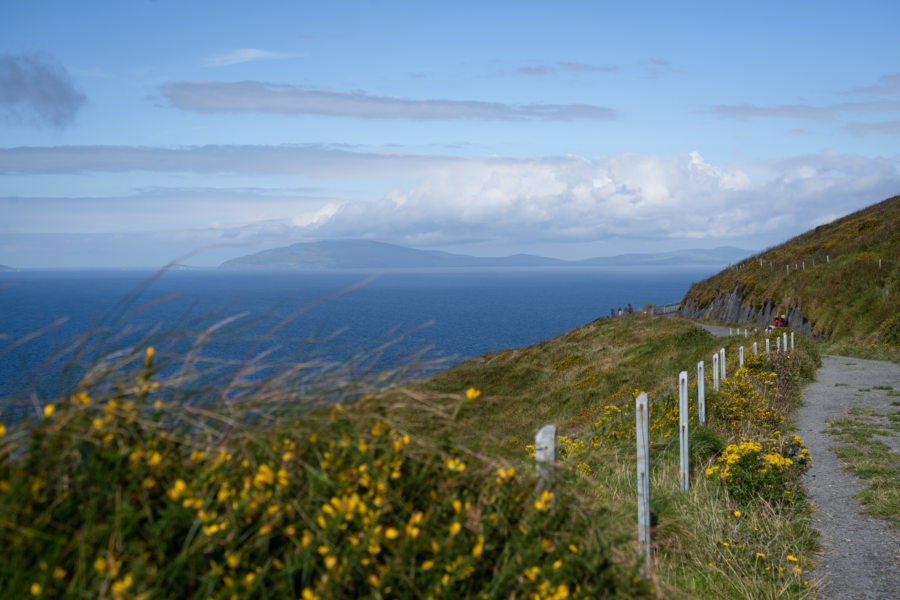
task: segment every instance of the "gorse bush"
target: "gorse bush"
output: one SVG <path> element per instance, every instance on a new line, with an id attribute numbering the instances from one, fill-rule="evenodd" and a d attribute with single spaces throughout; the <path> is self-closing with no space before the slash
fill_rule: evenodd
<path id="1" fill-rule="evenodd" d="M 800 474 L 811 466 L 808 450 L 798 436 L 785 436 L 776 431 L 770 438 L 764 438 L 757 441 L 748 440 L 738 444 L 731 444 L 726 447 L 717 464 L 707 469 L 705 473 L 707 479 L 713 479 L 723 484 L 734 501 L 740 505 L 745 505 L 757 499 L 762 499 L 774 506 L 778 506 L 785 502 L 793 504 L 795 500 L 794 490 Z"/>
<path id="2" fill-rule="evenodd" d="M 287 399 L 219 410 L 203 402 L 175 402 L 157 375 L 152 347 L 136 369 L 119 372 L 116 386 L 95 390 L 82 388 L 58 402 L 42 405 L 39 418 L 4 426 L 0 440 L 0 544 L 4 549 L 0 586 L 5 597 L 141 598 L 205 598 L 472 597 L 495 598 L 639 597 L 648 595 L 649 585 L 637 577 L 637 562 L 613 561 L 612 548 L 620 541 L 601 515 L 589 513 L 577 478 L 537 495 L 534 478 L 507 464 L 456 446 L 448 436 L 436 441 L 393 423 L 390 408 L 372 398 L 361 398 L 349 405 L 317 406 Z M 405 408 L 441 414 L 447 409 L 407 396 Z M 459 390 L 459 404 L 478 402 L 478 392 Z"/>

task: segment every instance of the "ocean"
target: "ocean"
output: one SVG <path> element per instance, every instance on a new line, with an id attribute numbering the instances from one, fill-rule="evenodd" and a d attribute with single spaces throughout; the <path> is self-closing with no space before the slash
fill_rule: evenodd
<path id="1" fill-rule="evenodd" d="M 78 370 L 100 354 L 79 356 L 78 364 L 68 361 L 72 353 L 62 351 L 88 331 L 111 331 L 96 353 L 132 343 L 165 345 L 166 331 L 201 332 L 225 318 L 236 317 L 206 344 L 205 354 L 238 361 L 265 351 L 269 361 L 291 361 L 314 355 L 338 361 L 367 353 L 378 358 L 369 366 L 389 370 L 415 358 L 423 362 L 422 374 L 481 354 L 538 343 L 610 314 L 611 309 L 678 302 L 693 282 L 703 280 L 718 270 L 710 267 L 627 268 L 575 267 L 567 268 L 401 270 L 378 273 L 345 270 L 289 272 L 253 271 L 169 271 L 155 275 L 149 271 L 31 271 L 0 273 L 0 399 L 30 389 L 45 397 L 59 392 L 60 379 L 48 374 L 68 364 L 67 384 L 79 378 Z M 170 343 L 169 352 L 178 352 L 179 345 Z"/>

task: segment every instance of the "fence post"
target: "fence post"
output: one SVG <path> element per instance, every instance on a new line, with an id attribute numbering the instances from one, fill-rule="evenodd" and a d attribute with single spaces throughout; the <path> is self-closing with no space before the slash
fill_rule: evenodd
<path id="1" fill-rule="evenodd" d="M 740 345 L 739 350 L 739 368 L 744 366 L 744 347 Z"/>
<path id="2" fill-rule="evenodd" d="M 744 328 L 744 336 L 745 338 L 749 337 L 749 332 L 747 328 Z"/>
<path id="3" fill-rule="evenodd" d="M 785 352 L 789 351 L 788 350 L 788 337 L 786 332 L 784 333 L 783 334 L 783 347 Z"/>
<path id="4" fill-rule="evenodd" d="M 557 427 L 554 425 L 546 425 L 538 431 L 535 440 L 536 468 L 538 479 L 538 490 L 551 490 L 553 486 L 553 473 L 557 458 Z"/>
<path id="5" fill-rule="evenodd" d="M 776 352 L 780 352 L 781 350 L 781 336 L 776 336 Z"/>
<path id="6" fill-rule="evenodd" d="M 720 352 L 720 357 L 719 364 L 721 372 L 721 380 L 724 382 L 726 379 L 726 362 L 725 349 L 721 347 Z"/>
<path id="7" fill-rule="evenodd" d="M 714 390 L 717 391 L 719 390 L 719 367 L 718 365 L 719 361 L 719 357 L 718 353 L 714 353 L 712 358 L 713 360 L 713 378 Z"/>
<path id="8" fill-rule="evenodd" d="M 650 487 L 649 472 L 650 468 L 649 453 L 649 413 L 648 398 L 646 393 L 641 393 L 636 400 L 636 439 L 637 451 L 638 535 L 638 552 L 643 555 L 645 576 L 649 576 L 651 556 L 650 527 Z"/>
<path id="9" fill-rule="evenodd" d="M 700 361 L 697 366 L 698 396 L 698 419 L 701 426 L 706 424 L 705 409 L 705 385 L 704 362 Z"/>
<path id="10" fill-rule="evenodd" d="M 688 435 L 689 414 L 688 389 L 688 375 L 686 371 L 682 371 L 679 375 L 679 409 L 680 431 L 680 476 L 681 492 L 689 492 L 689 458 Z"/>
<path id="11" fill-rule="evenodd" d="M 793 330 L 790 334 L 790 343 L 791 351 L 793 352 L 795 347 L 794 340 L 794 334 Z"/>
<path id="12" fill-rule="evenodd" d="M 754 356 L 758 355 L 758 344 L 759 343 L 755 342 L 753 344 L 753 352 Z"/>
<path id="13" fill-rule="evenodd" d="M 766 338 L 765 342 L 766 352 L 767 356 L 770 352 L 770 342 L 769 338 Z"/>

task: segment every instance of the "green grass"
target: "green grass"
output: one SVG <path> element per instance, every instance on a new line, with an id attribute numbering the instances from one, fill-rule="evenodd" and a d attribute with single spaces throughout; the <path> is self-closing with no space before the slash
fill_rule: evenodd
<path id="1" fill-rule="evenodd" d="M 833 449 L 847 469 L 864 481 L 864 490 L 858 495 L 866 513 L 887 520 L 894 526 L 900 526 L 900 457 L 876 437 L 881 436 L 887 437 L 900 435 L 900 410 L 892 412 L 882 412 L 870 409 L 850 408 L 846 418 L 829 421 L 830 431 L 841 444 Z"/>

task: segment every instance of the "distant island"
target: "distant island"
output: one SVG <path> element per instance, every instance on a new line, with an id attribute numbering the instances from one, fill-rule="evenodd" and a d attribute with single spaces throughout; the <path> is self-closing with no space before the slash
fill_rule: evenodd
<path id="1" fill-rule="evenodd" d="M 692 249 L 649 254 L 627 254 L 573 261 L 523 254 L 501 257 L 479 257 L 436 251 L 421 250 L 380 242 L 360 240 L 299 243 L 263 251 L 229 260 L 220 265 L 219 269 L 242 270 L 265 270 L 367 269 L 525 267 L 626 266 L 639 267 L 662 266 L 701 266 L 720 267 L 735 263 L 749 256 L 753 252 L 733 247 L 720 247 L 712 249 Z"/>
<path id="2" fill-rule="evenodd" d="M 0 272 L 15 272 L 19 270 L 17 269 L 6 265 L 0 264 Z"/>

